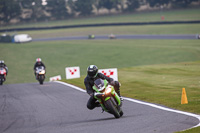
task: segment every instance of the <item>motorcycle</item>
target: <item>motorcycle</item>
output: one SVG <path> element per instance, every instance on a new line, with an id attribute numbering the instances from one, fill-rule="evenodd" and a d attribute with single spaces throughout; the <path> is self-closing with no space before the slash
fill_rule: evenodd
<path id="1" fill-rule="evenodd" d="M 6 69 L 2 67 L 0 67 L 0 85 L 3 85 L 3 83 L 6 79 Z"/>
<path id="2" fill-rule="evenodd" d="M 120 98 L 116 92 L 113 86 L 108 83 L 107 80 L 98 79 L 94 81 L 93 91 L 94 90 L 95 91 L 94 96 L 95 99 L 97 99 L 101 106 L 104 112 L 105 111 L 109 113 L 114 115 L 116 119 L 117 118 L 121 118 L 119 117 L 123 116 L 123 112 L 121 106 L 122 106 L 122 102 L 121 102 Z"/>
<path id="3" fill-rule="evenodd" d="M 45 74 L 46 72 L 43 66 L 38 66 L 40 67 L 36 67 L 36 78 L 39 82 L 40 84 L 44 84 L 43 83 L 45 79 Z"/>

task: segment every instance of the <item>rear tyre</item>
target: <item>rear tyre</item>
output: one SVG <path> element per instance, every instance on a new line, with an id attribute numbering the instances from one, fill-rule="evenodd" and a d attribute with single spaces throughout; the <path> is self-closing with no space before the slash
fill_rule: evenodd
<path id="1" fill-rule="evenodd" d="M 117 108 L 118 108 L 117 105 L 117 104 L 113 98 L 112 96 L 109 100 L 105 101 L 105 105 L 106 107 L 109 111 L 109 112 L 115 116 L 115 118 L 120 118 L 120 115 Z"/>

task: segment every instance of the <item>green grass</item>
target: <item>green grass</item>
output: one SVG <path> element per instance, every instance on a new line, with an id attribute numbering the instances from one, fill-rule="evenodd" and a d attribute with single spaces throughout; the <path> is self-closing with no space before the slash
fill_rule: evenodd
<path id="1" fill-rule="evenodd" d="M 177 132 L 175 133 L 199 133 L 200 131 L 200 127 L 196 127 L 198 128 L 194 128 L 189 130 Z"/>
<path id="2" fill-rule="evenodd" d="M 9 74 L 6 83 L 17 83 L 34 82 L 35 80 L 33 76 L 33 66 L 37 57 L 41 57 L 47 67 L 47 78 L 56 75 L 61 74 L 62 77 L 65 78 L 65 67 L 74 66 L 81 66 L 81 75 L 85 74 L 87 66 L 91 64 L 95 64 L 101 68 L 109 68 L 113 67 L 122 68 L 137 66 L 156 64 L 161 64 L 192 61 L 200 60 L 200 55 L 199 40 L 162 40 L 162 44 L 160 40 L 84 40 L 86 41 L 80 40 L 78 41 L 62 41 L 40 42 L 35 42 L 20 44 L 0 44 L 0 55 L 1 59 L 4 59 L 9 68 Z"/>
<path id="3" fill-rule="evenodd" d="M 88 24 L 105 23 L 124 22 L 144 22 L 161 21 L 161 15 L 163 15 L 165 16 L 165 20 L 163 21 L 182 21 L 195 20 L 199 20 L 200 18 L 200 13 L 199 15 L 200 9 L 198 8 L 194 8 L 196 9 L 189 9 L 169 10 L 165 10 L 161 13 L 160 11 L 140 12 L 136 12 L 127 14 L 123 14 L 109 15 L 93 17 L 83 18 L 78 18 L 65 20 L 59 21 L 48 21 L 37 23 L 21 24 L 4 26 L 0 27 L 0 29 L 13 28 L 32 27 L 39 27 L 54 26 L 71 25 Z"/>
<path id="4" fill-rule="evenodd" d="M 160 104 L 177 109 L 181 110 L 188 111 L 195 113 L 200 113 L 200 107 L 199 100 L 200 92 L 198 91 L 200 86 L 199 81 L 200 73 L 197 73 L 200 63 L 200 62 L 194 62 L 190 63 L 190 62 L 172 64 L 156 65 L 144 66 L 120 69 L 119 75 L 123 75 L 120 77 L 120 81 L 124 84 L 122 90 L 122 95 L 154 103 Z M 185 105 L 181 105 L 181 94 L 182 88 L 186 88 L 187 96 L 188 96 L 189 104 Z"/>

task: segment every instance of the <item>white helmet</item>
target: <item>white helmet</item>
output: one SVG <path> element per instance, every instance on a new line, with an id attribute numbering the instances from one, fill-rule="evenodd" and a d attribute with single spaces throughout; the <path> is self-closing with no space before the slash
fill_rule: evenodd
<path id="1" fill-rule="evenodd" d="M 0 60 L 0 64 L 5 62 L 4 61 L 4 60 Z"/>
<path id="2" fill-rule="evenodd" d="M 37 58 L 36 61 L 37 62 L 41 62 L 42 61 L 41 58 Z"/>

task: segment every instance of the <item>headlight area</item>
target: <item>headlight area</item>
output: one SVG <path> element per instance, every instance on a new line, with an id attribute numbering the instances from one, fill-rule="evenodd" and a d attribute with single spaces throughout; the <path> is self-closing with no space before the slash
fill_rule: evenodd
<path id="1" fill-rule="evenodd" d="M 41 70 L 43 71 L 39 72 L 39 74 L 45 74 L 45 70 Z"/>
<path id="2" fill-rule="evenodd" d="M 111 93 L 112 89 L 113 88 L 109 87 L 107 89 L 106 87 L 105 93 L 106 95 Z"/>

